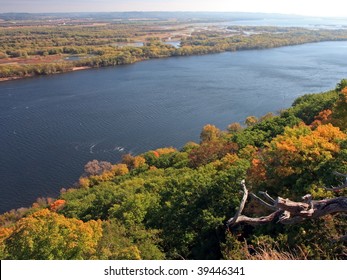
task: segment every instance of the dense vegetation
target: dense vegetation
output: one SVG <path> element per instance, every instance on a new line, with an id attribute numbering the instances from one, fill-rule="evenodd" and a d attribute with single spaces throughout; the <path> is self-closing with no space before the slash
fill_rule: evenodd
<path id="1" fill-rule="evenodd" d="M 225 30 L 217 27 L 204 29 L 185 23 L 160 22 L 155 23 L 137 22 L 93 22 L 80 24 L 68 25 L 62 20 L 54 26 L 50 25 L 4 27 L 0 27 L 0 79 L 60 73 L 87 67 L 103 67 L 134 63 L 142 60 L 174 56 L 196 55 L 219 52 L 270 48 L 314 42 L 327 41 L 347 40 L 347 30 L 316 30 L 300 28 L 270 27 L 251 27 L 231 26 Z M 181 47 L 177 48 L 169 44 L 170 40 L 181 41 Z M 70 56 L 75 58 L 69 61 Z"/>
<path id="2" fill-rule="evenodd" d="M 137 155 L 125 155 L 121 163 L 114 164 L 95 160 L 86 164 L 84 173 L 79 180 L 78 187 L 62 190 L 59 199 L 39 198 L 30 209 L 13 210 L 0 216 L 0 259 L 259 259 L 263 258 L 308 259 L 346 259 L 347 252 L 343 241 L 336 241 L 338 237 L 346 234 L 347 224 L 344 214 L 329 215 L 319 219 L 307 221 L 293 225 L 284 225 L 276 223 L 256 227 L 242 226 L 227 228 L 225 223 L 235 212 L 240 203 L 241 195 L 240 181 L 244 178 L 254 193 L 258 190 L 266 191 L 273 196 L 279 195 L 300 201 L 302 195 L 309 193 L 316 199 L 346 195 L 346 189 L 335 194 L 319 187 L 340 184 L 333 171 L 347 173 L 347 80 L 342 80 L 335 89 L 325 93 L 304 95 L 296 100 L 291 108 L 285 110 L 278 116 L 268 114 L 258 119 L 253 116 L 247 118 L 244 126 L 238 123 L 229 124 L 227 131 L 222 131 L 212 125 L 206 125 L 202 130 L 200 143 L 189 142 L 180 151 L 173 148 L 162 148 Z M 248 216 L 260 216 L 268 210 L 251 202 L 245 210 Z"/>

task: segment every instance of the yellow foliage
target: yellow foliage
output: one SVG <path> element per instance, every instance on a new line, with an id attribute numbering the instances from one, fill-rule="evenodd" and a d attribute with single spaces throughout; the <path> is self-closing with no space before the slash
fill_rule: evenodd
<path id="1" fill-rule="evenodd" d="M 135 157 L 129 154 L 122 156 L 122 163 L 126 165 L 129 169 L 138 168 L 144 165 L 146 162 L 145 158 L 141 156 L 135 156 Z"/>
<path id="2" fill-rule="evenodd" d="M 175 148 L 171 147 L 167 147 L 165 148 L 160 148 L 155 150 L 154 152 L 158 153 L 159 156 L 167 154 L 173 153 L 177 151 Z"/>
<path id="3" fill-rule="evenodd" d="M 200 135 L 200 138 L 202 142 L 210 141 L 214 141 L 218 139 L 221 133 L 219 129 L 215 126 L 210 124 L 208 124 L 204 126 Z"/>
<path id="4" fill-rule="evenodd" d="M 227 169 L 231 167 L 235 162 L 239 160 L 239 158 L 236 154 L 232 154 L 228 153 L 222 158 L 223 159 L 217 160 L 212 163 L 215 168 L 220 169 Z"/>
<path id="5" fill-rule="evenodd" d="M 140 156 L 135 156 L 133 160 L 133 166 L 134 168 L 138 168 L 144 165 L 146 162 L 145 158 L 144 158 Z"/>
<path id="6" fill-rule="evenodd" d="M 123 249 L 118 252 L 117 251 L 117 256 L 119 259 L 126 260 L 141 260 L 141 253 L 138 248 L 137 246 L 130 246 L 130 247 Z"/>
<path id="7" fill-rule="evenodd" d="M 258 121 L 258 119 L 254 116 L 248 116 L 245 121 L 245 123 L 247 126 L 251 126 L 257 123 Z"/>
<path id="8" fill-rule="evenodd" d="M 14 228 L 12 227 L 1 227 L 0 230 L 0 244 L 2 243 L 4 239 L 5 239 L 9 236 L 11 235 L 14 230 Z"/>
<path id="9" fill-rule="evenodd" d="M 295 173 L 299 174 L 304 165 L 308 167 L 323 161 L 331 159 L 334 155 L 340 151 L 339 141 L 346 139 L 346 136 L 339 128 L 329 124 L 319 126 L 314 130 L 302 124 L 294 128 L 288 128 L 283 135 L 278 136 L 270 143 L 269 148 L 265 151 L 264 156 L 269 159 L 268 162 L 277 165 L 275 172 L 280 176 L 288 176 Z M 266 157 L 267 153 L 270 157 Z"/>
<path id="10" fill-rule="evenodd" d="M 80 176 L 79 181 L 78 183 L 81 188 L 88 188 L 90 185 L 90 180 L 86 177 L 81 177 Z"/>
<path id="11" fill-rule="evenodd" d="M 74 218 L 67 218 L 54 212 L 52 212 L 47 209 L 43 209 L 27 217 L 20 219 L 14 226 L 9 235 L 5 238 L 4 242 L 6 250 L 13 258 L 20 259 L 76 259 L 89 258 L 96 253 L 96 247 L 99 240 L 102 236 L 102 232 L 101 221 L 96 221 L 92 220 L 85 223 Z"/>
<path id="12" fill-rule="evenodd" d="M 112 169 L 112 173 L 113 172 L 115 176 L 121 176 L 129 173 L 129 170 L 126 164 L 115 164 L 117 165 L 113 165 Z"/>
<path id="13" fill-rule="evenodd" d="M 251 145 L 247 145 L 247 146 L 240 150 L 238 154 L 239 154 L 240 158 L 248 159 L 250 160 L 255 157 L 258 150 L 257 149 L 257 148 Z"/>
<path id="14" fill-rule="evenodd" d="M 235 163 L 238 159 L 239 161 L 239 157 L 235 154 L 232 154 L 228 153 L 221 159 L 222 166 L 225 168 L 231 167 L 233 163 Z"/>

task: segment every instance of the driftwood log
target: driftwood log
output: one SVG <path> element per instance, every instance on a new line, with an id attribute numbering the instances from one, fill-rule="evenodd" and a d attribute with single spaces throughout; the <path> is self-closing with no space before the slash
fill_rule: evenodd
<path id="1" fill-rule="evenodd" d="M 252 193 L 250 195 L 257 200 L 263 205 L 273 211 L 272 213 L 266 216 L 258 217 L 249 217 L 241 214 L 245 206 L 249 193 L 244 180 L 240 183 L 243 188 L 243 197 L 241 201 L 240 206 L 235 215 L 227 221 L 227 226 L 232 227 L 242 223 L 252 225 L 260 225 L 275 221 L 284 224 L 294 224 L 309 219 L 315 219 L 327 215 L 342 212 L 347 212 L 347 197 L 338 197 L 329 199 L 317 200 L 313 200 L 311 195 L 309 194 L 302 197 L 303 201 L 301 202 L 292 201 L 281 197 L 273 198 L 265 192 L 258 192 L 265 198 L 263 199 Z M 347 187 L 347 175 L 336 172 L 333 174 L 345 177 L 345 181 L 343 185 L 333 188 L 329 188 L 323 187 L 327 190 L 337 192 Z M 347 242 L 347 234 L 339 239 L 344 242 Z"/>

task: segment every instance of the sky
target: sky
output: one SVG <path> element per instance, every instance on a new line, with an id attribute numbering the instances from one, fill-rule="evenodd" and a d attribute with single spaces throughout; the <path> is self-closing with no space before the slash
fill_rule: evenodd
<path id="1" fill-rule="evenodd" d="M 199 11 L 240 12 L 255 12 L 276 13 L 326 17 L 347 17 L 347 2 L 344 0 L 330 0 L 326 1 L 316 0 L 170 0 L 76 0 L 0 0 L 0 12 L 101 12 L 124 11 Z"/>

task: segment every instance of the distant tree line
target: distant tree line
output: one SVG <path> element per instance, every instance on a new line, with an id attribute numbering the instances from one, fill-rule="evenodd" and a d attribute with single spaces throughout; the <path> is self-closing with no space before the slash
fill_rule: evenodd
<path id="1" fill-rule="evenodd" d="M 313 30 L 301 28 L 269 27 L 247 27 L 233 26 L 228 28 L 233 32 L 228 36 L 221 32 L 214 31 L 194 32 L 191 37 L 181 37 L 181 47 L 177 48 L 163 42 L 161 38 L 153 35 L 163 34 L 167 31 L 140 24 L 109 24 L 104 26 L 92 26 L 86 27 L 74 26 L 42 27 L 4 28 L 0 29 L 0 59 L 5 59 L 5 63 L 0 64 L 0 78 L 54 74 L 70 71 L 75 67 L 102 67 L 129 64 L 148 59 L 176 56 L 198 55 L 228 51 L 234 51 L 271 48 L 315 42 L 347 40 L 347 30 Z M 144 46 L 140 47 L 118 45 L 119 42 L 133 42 L 140 39 L 144 42 Z M 77 61 L 67 61 L 63 59 L 70 55 L 79 56 Z M 11 58 L 17 58 L 21 61 L 11 63 Z"/>

